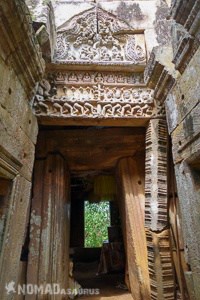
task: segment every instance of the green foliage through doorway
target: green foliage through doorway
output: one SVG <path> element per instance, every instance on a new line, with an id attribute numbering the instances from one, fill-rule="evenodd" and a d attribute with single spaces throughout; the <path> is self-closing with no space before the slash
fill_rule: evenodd
<path id="1" fill-rule="evenodd" d="M 110 226 L 110 207 L 109 202 L 91 203 L 89 201 L 85 201 L 85 247 L 101 247 L 103 242 L 103 241 L 108 240 L 108 226 Z"/>

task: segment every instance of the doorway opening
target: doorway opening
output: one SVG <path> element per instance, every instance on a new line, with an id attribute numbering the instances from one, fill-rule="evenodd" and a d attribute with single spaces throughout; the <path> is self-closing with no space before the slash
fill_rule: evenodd
<path id="1" fill-rule="evenodd" d="M 142 244 L 146 242 L 143 225 L 145 162 L 144 154 L 145 144 L 145 128 L 119 127 L 70 127 L 64 126 L 62 127 L 41 127 L 37 143 L 35 167 L 34 171 L 33 198 L 31 205 L 30 234 L 29 250 L 35 249 L 29 252 L 27 272 L 27 277 L 34 278 L 40 283 L 42 277 L 47 281 L 54 276 L 54 282 L 60 283 L 67 289 L 80 288 L 100 288 L 100 294 L 91 299 L 103 299 L 109 297 L 116 300 L 123 295 L 121 299 L 131 299 L 135 287 L 130 286 L 130 282 L 138 282 L 140 273 L 133 270 L 139 268 L 134 257 L 136 249 L 139 261 L 143 256 L 147 258 L 145 247 L 143 252 Z M 85 201 L 93 203 L 109 202 L 110 220 L 106 238 L 102 237 L 102 244 L 98 246 L 85 247 Z M 129 238 L 138 231 L 137 240 Z M 37 262 L 36 268 L 33 268 L 32 260 Z M 144 238 L 140 239 L 140 230 Z M 38 255 L 34 256 L 36 248 Z M 44 246 L 48 251 L 43 252 Z M 48 262 L 48 264 L 41 264 L 41 262 Z M 125 281 L 129 292 L 125 288 Z M 143 264 L 147 266 L 147 261 Z"/>
<path id="2" fill-rule="evenodd" d="M 128 293 L 124 280 L 125 276 L 125 256 L 123 239 L 121 227 L 121 222 L 117 200 L 116 183 L 111 169 L 109 172 L 92 172 L 72 175 L 71 184 L 71 223 L 70 246 L 70 257 L 72 268 L 71 276 L 75 282 L 75 286 L 82 290 L 87 290 L 97 294 L 95 299 L 99 299 L 98 294 L 107 297 L 111 295 L 123 295 Z"/>

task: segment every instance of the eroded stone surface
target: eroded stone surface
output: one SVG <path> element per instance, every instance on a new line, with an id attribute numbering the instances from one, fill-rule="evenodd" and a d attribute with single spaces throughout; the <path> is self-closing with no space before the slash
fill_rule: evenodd
<path id="1" fill-rule="evenodd" d="M 155 111 L 153 93 L 151 89 L 144 88 L 143 77 L 140 73 L 123 73 L 101 72 L 89 72 L 63 72 L 53 73 L 48 75 L 49 79 L 47 80 L 44 79 L 40 84 L 38 90 L 33 106 L 36 115 L 50 118 L 55 117 L 64 119 L 73 117 L 80 118 L 109 118 L 113 117 L 118 118 L 128 118 L 132 117 L 137 118 L 149 118 Z"/>
<path id="2" fill-rule="evenodd" d="M 43 77 L 44 65 L 37 41 L 33 31 L 28 10 L 23 1 L 6 1 L 0 3 L 0 12 L 1 16 L 0 25 L 1 44 L 0 51 L 0 77 L 1 81 L 0 92 L 0 175 L 10 179 L 12 183 L 11 191 L 7 204 L 6 225 L 2 239 L 3 245 L 0 257 L 0 270 L 1 282 L 0 291 L 2 299 L 13 299 L 13 295 L 8 295 L 5 288 L 6 284 L 12 281 L 17 283 L 22 270 L 22 265 L 20 262 L 20 257 L 25 238 L 29 212 L 31 183 L 32 173 L 34 160 L 36 139 L 38 131 L 37 121 L 31 110 L 29 102 L 32 96 L 32 92 L 37 82 Z"/>

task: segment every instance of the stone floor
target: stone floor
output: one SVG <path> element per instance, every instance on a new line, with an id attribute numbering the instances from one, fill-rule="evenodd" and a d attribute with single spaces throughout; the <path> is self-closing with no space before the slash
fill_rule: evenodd
<path id="1" fill-rule="evenodd" d="M 96 275 L 97 268 L 94 262 L 93 264 L 89 263 L 91 264 L 80 264 L 80 265 L 76 267 L 76 271 L 74 273 L 76 280 L 81 284 L 82 288 L 95 289 L 99 289 L 100 294 L 99 295 L 95 295 L 81 296 L 77 297 L 77 300 L 133 300 L 132 296 L 131 295 L 128 291 L 120 288 L 124 286 L 123 282 L 124 276 L 123 274 L 114 274 Z"/>

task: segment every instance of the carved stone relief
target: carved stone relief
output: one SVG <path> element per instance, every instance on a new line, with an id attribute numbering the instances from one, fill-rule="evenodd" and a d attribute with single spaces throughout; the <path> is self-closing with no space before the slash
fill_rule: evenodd
<path id="1" fill-rule="evenodd" d="M 152 116 L 154 105 L 153 90 L 145 88 L 142 75 L 140 73 L 132 74 L 122 74 L 107 72 L 85 72 L 60 72 L 49 75 L 48 80 L 44 79 L 40 82 L 33 106 L 36 115 L 42 116 L 51 116 L 70 117 L 74 116 L 79 117 L 97 117 L 101 118 L 108 117 L 148 117 Z"/>
<path id="2" fill-rule="evenodd" d="M 57 49 L 55 59 L 58 62 L 71 62 L 69 63 L 78 62 L 102 62 L 108 64 L 116 64 L 126 62 L 130 64 L 145 64 L 146 60 L 146 55 L 144 39 L 144 34 L 136 34 L 133 28 L 124 22 L 118 19 L 113 15 L 99 8 L 94 8 L 74 17 L 58 28 L 57 35 Z"/>
<path id="3" fill-rule="evenodd" d="M 67 84 L 65 85 L 73 84 L 77 84 L 81 85 L 88 84 L 94 85 L 93 84 L 101 83 L 105 85 L 109 84 L 110 85 L 118 86 L 120 85 L 143 86 L 144 84 L 144 78 L 143 73 L 138 73 L 110 72 L 94 72 L 89 71 L 85 72 L 86 71 L 72 72 L 66 71 L 64 72 L 58 72 L 53 74 L 53 80 L 55 80 L 56 84 Z"/>

